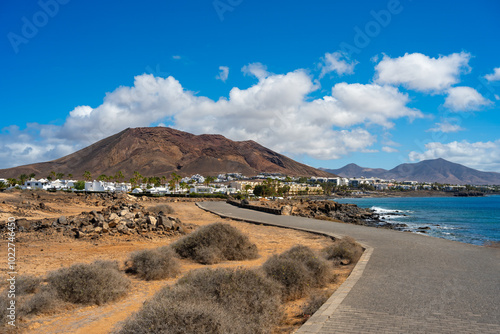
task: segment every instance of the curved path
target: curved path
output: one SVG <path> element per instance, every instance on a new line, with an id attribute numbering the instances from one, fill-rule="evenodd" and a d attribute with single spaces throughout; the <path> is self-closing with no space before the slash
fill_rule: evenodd
<path id="1" fill-rule="evenodd" d="M 331 235 L 349 235 L 369 248 L 369 261 L 362 261 L 341 288 L 345 292 L 337 293 L 301 329 L 297 333 L 468 333 L 500 333 L 500 250 L 472 245 L 404 232 L 290 216 L 280 216 L 239 208 L 223 202 L 206 202 L 198 204 L 202 208 L 225 217 L 266 224 L 294 228 Z"/>

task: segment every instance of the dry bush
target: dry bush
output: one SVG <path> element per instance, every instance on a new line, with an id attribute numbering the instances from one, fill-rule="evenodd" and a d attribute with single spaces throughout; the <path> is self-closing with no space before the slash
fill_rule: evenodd
<path id="1" fill-rule="evenodd" d="M 51 289 L 47 288 L 43 288 L 38 292 L 36 293 L 24 302 L 21 304 L 20 313 L 21 316 L 35 315 L 43 313 L 48 313 L 52 312 L 59 307 L 62 301 L 57 297 L 57 292 Z"/>
<path id="2" fill-rule="evenodd" d="M 283 285 L 283 296 L 284 300 L 293 300 L 302 297 L 308 293 L 312 287 L 322 287 L 333 281 L 334 277 L 331 265 L 326 261 L 318 256 L 308 247 L 299 245 L 292 248 L 279 255 L 275 255 L 267 260 L 263 265 L 263 269 L 269 277 L 277 281 Z"/>
<path id="3" fill-rule="evenodd" d="M 116 300 L 126 294 L 131 281 L 116 269 L 114 262 L 110 261 L 98 261 L 97 263 L 85 264 L 75 264 L 68 268 L 63 268 L 49 273 L 47 279 L 50 288 L 53 288 L 61 299 L 72 303 L 87 304 L 95 304 L 100 305 L 107 302 Z"/>
<path id="4" fill-rule="evenodd" d="M 311 284 L 315 287 L 322 287 L 331 282 L 334 278 L 332 269 L 331 264 L 326 261 L 307 246 L 297 245 L 288 250 L 281 254 L 281 257 L 286 257 L 301 263 L 306 267 L 308 272 L 311 277 Z"/>
<path id="5" fill-rule="evenodd" d="M 129 268 L 127 271 L 135 273 L 139 277 L 146 280 L 158 280 L 171 277 L 175 277 L 180 271 L 180 264 L 176 254 L 170 247 L 166 246 L 156 249 L 151 249 L 139 251 L 132 253 L 128 262 Z"/>
<path id="6" fill-rule="evenodd" d="M 214 223 L 200 228 L 194 232 L 180 239 L 170 246 L 182 257 L 191 259 L 202 264 L 214 264 L 223 261 L 236 261 L 240 260 L 253 259 L 258 257 L 258 253 L 256 245 L 251 243 L 247 237 L 235 228 L 227 224 L 221 223 Z"/>
<path id="7" fill-rule="evenodd" d="M 118 334 L 180 334 L 203 333 L 238 333 L 233 328 L 230 318 L 223 309 L 214 303 L 198 297 L 192 289 L 184 287 L 176 286 L 172 288 L 167 286 L 153 297 L 151 300 L 145 302 L 142 308 L 137 312 L 126 320 L 121 328 L 113 333 Z"/>
<path id="8" fill-rule="evenodd" d="M 310 317 L 329 299 L 330 295 L 329 293 L 322 291 L 311 294 L 308 298 L 307 301 L 301 308 L 301 312 L 300 316 L 305 318 L 309 318 Z"/>
<path id="9" fill-rule="evenodd" d="M 152 213 L 158 214 L 163 213 L 164 215 L 173 214 L 174 212 L 174 210 L 170 205 L 166 204 L 159 204 L 148 208 L 148 211 Z"/>
<path id="10" fill-rule="evenodd" d="M 336 240 L 333 244 L 323 249 L 323 254 L 327 260 L 333 260 L 335 264 L 341 263 L 346 264 L 354 263 L 359 260 L 363 252 L 363 248 L 351 237 L 345 237 L 340 240 Z"/>
<path id="11" fill-rule="evenodd" d="M 183 278 L 173 287 L 166 287 L 161 290 L 134 315 L 126 320 L 122 328 L 114 333 L 123 334 L 171 333 L 177 334 L 186 333 L 228 333 L 249 334 L 270 333 L 272 327 L 280 318 L 279 297 L 280 293 L 278 285 L 255 272 L 245 269 L 201 269 L 190 273 Z"/>
<path id="12" fill-rule="evenodd" d="M 308 293 L 310 288 L 310 277 L 305 266 L 301 263 L 289 258 L 274 255 L 265 262 L 262 267 L 267 276 L 280 283 L 283 286 L 282 295 L 284 301 L 294 300 L 302 297 Z"/>
<path id="13" fill-rule="evenodd" d="M 8 296 L 7 291 L 2 291 L 0 295 L 0 329 L 2 326 L 6 326 L 8 321 L 10 321 L 9 317 L 8 319 L 7 317 L 9 310 L 6 309 L 10 306 L 10 300 L 11 300 Z"/>
<path id="14" fill-rule="evenodd" d="M 36 292 L 36 291 L 39 287 L 41 282 L 40 278 L 28 275 L 23 275 L 16 277 L 16 295 L 20 296 L 28 294 L 32 294 Z"/>
<path id="15" fill-rule="evenodd" d="M 211 269 L 207 268 L 190 272 L 179 281 L 178 285 L 191 287 L 192 290 L 196 290 L 208 300 L 212 300 L 229 313 L 233 322 L 240 327 L 237 333 L 268 333 L 271 329 L 281 318 L 280 302 L 281 288 L 276 282 L 255 271 L 241 268 L 235 270 L 226 268 Z"/>

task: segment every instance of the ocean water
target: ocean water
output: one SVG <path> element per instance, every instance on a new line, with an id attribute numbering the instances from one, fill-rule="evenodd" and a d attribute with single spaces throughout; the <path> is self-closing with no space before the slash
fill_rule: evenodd
<path id="1" fill-rule="evenodd" d="M 500 241 L 500 195 L 480 197 L 428 197 L 406 198 L 356 198 L 334 199 L 340 203 L 352 203 L 361 207 L 374 209 L 384 221 L 391 223 L 403 223 L 408 225 L 407 229 L 413 232 L 473 244 L 481 245 L 489 241 Z M 429 227 L 422 231 L 421 227 Z"/>

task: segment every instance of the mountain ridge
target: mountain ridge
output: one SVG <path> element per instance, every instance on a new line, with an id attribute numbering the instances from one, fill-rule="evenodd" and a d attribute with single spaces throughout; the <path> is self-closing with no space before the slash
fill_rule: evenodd
<path id="1" fill-rule="evenodd" d="M 407 163 L 401 164 L 389 170 L 378 168 L 371 168 L 361 167 L 352 163 L 338 169 L 321 169 L 338 175 L 344 177 L 375 177 L 389 180 L 393 179 L 399 181 L 408 180 L 406 181 L 433 182 L 464 185 L 467 184 L 484 185 L 493 184 L 500 184 L 500 173 L 479 171 L 459 164 L 448 161 L 442 158 L 425 160 L 415 163 Z"/>
<path id="2" fill-rule="evenodd" d="M 17 177 L 21 174 L 29 174 L 34 173 L 39 177 L 46 177 L 52 171 L 59 173 L 72 174 L 77 178 L 81 177 L 85 171 L 90 171 L 94 178 L 102 174 L 113 175 L 118 171 L 122 171 L 126 178 L 131 177 L 135 170 L 146 176 L 166 176 L 174 172 L 186 177 L 193 174 L 216 175 L 220 173 L 237 172 L 250 176 L 265 172 L 283 173 L 292 176 L 332 176 L 330 173 L 302 164 L 269 149 L 252 140 L 240 141 L 233 141 L 218 134 L 207 134 L 197 135 L 166 127 L 140 127 L 138 128 L 128 128 L 124 130 L 68 155 L 52 161 L 32 164 L 4 169 L 0 169 L 0 177 Z"/>

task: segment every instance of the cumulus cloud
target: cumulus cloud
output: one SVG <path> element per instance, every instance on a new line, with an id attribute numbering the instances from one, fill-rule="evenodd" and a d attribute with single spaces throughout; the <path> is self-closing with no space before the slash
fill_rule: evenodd
<path id="1" fill-rule="evenodd" d="M 229 67 L 225 66 L 219 66 L 220 73 L 216 76 L 216 79 L 218 79 L 224 82 L 227 80 L 229 72 Z"/>
<path id="2" fill-rule="evenodd" d="M 444 91 L 454 84 L 458 83 L 460 74 L 469 72 L 470 70 L 468 63 L 471 56 L 469 53 L 462 52 L 453 54 L 446 56 L 440 56 L 437 58 L 432 58 L 421 53 L 405 54 L 404 56 L 396 58 L 391 58 L 385 55 L 381 61 L 375 67 L 376 72 L 375 79 L 375 83 L 385 84 L 402 85 L 410 89 L 418 91 L 434 93 L 439 93 Z"/>
<path id="3" fill-rule="evenodd" d="M 327 74 L 332 72 L 336 72 L 340 76 L 347 74 L 354 74 L 354 68 L 358 62 L 354 61 L 349 62 L 348 56 L 340 52 L 335 52 L 333 53 L 325 53 L 322 64 L 320 65 L 321 69 L 320 78 Z"/>
<path id="4" fill-rule="evenodd" d="M 457 124 L 453 124 L 450 122 L 457 122 L 457 120 L 455 119 L 450 119 L 444 121 L 440 123 L 436 123 L 436 126 L 427 130 L 427 132 L 438 132 L 449 133 L 461 131 L 466 130 Z"/>
<path id="5" fill-rule="evenodd" d="M 445 100 L 444 106 L 448 108 L 453 111 L 459 112 L 460 111 L 475 111 L 479 110 L 483 107 L 488 105 L 492 103 L 492 102 L 484 98 L 481 94 L 471 87 L 462 86 L 460 87 L 453 87 L 448 90 L 448 95 Z"/>
<path id="6" fill-rule="evenodd" d="M 63 125 L 28 124 L 26 129 L 5 128 L 0 136 L 0 157 L 4 167 L 55 159 L 130 127 L 150 126 L 157 124 L 168 124 L 176 128 L 197 134 L 206 133 L 220 133 L 233 140 L 254 140 L 276 151 L 294 156 L 305 155 L 319 159 L 334 159 L 353 152 L 371 152 L 370 147 L 378 139 L 366 129 L 366 125 L 378 125 L 388 129 L 393 125 L 392 120 L 407 117 L 411 119 L 422 116 L 421 111 L 405 106 L 410 101 L 407 95 L 390 86 L 338 83 L 331 90 L 331 94 L 317 99 L 311 99 L 310 94 L 319 88 L 305 70 L 299 70 L 283 74 L 270 74 L 262 64 L 255 63 L 244 67 L 243 71 L 258 78 L 258 82 L 246 89 L 232 88 L 228 98 L 221 98 L 216 101 L 203 96 L 198 96 L 187 90 L 173 77 L 162 78 L 147 74 L 136 76 L 132 87 L 120 87 L 106 94 L 102 104 L 94 108 L 87 106 L 79 106 L 70 111 Z"/>
<path id="7" fill-rule="evenodd" d="M 500 140 L 484 142 L 475 142 L 471 143 L 465 140 L 458 142 L 456 141 L 448 143 L 432 142 L 425 145 L 426 150 L 422 152 L 411 151 L 408 158 L 412 161 L 418 161 L 430 159 L 441 158 L 473 168 L 488 171 L 495 171 L 500 172 Z"/>
<path id="8" fill-rule="evenodd" d="M 500 81 L 500 67 L 494 69 L 494 73 L 486 75 L 484 78 L 489 81 Z"/>
<path id="9" fill-rule="evenodd" d="M 250 75 L 255 77 L 259 79 L 262 79 L 268 76 L 269 74 L 267 71 L 267 66 L 257 62 L 258 63 L 252 63 L 248 65 L 243 66 L 241 70 L 246 75 Z"/>

